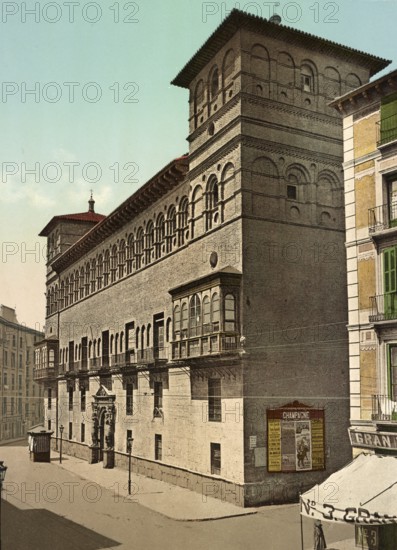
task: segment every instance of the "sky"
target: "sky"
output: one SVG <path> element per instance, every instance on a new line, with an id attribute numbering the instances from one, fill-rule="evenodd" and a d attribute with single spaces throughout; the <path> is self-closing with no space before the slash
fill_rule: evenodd
<path id="1" fill-rule="evenodd" d="M 0 276 L 0 303 L 16 309 L 18 321 L 40 330 L 44 324 L 45 302 L 46 241 L 37 235 L 54 215 L 86 211 L 91 188 L 94 194 L 96 212 L 107 215 L 165 165 L 188 151 L 188 91 L 169 84 L 179 71 L 234 7 L 267 18 L 275 12 L 281 15 L 283 24 L 392 60 L 384 73 L 397 68 L 397 51 L 393 48 L 397 15 L 397 0 L 369 0 L 249 2 L 201 2 L 197 0 L 140 0 L 132 2 L 66 0 L 57 2 L 1 2 L 0 60 L 1 82 L 0 120 L 0 231 L 1 253 Z"/>

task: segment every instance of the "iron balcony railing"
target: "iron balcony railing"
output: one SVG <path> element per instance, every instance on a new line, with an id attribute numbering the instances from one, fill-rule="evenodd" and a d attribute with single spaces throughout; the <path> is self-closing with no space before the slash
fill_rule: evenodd
<path id="1" fill-rule="evenodd" d="M 397 114 L 394 114 L 388 117 L 382 119 L 377 124 L 377 145 L 379 146 L 384 145 L 397 139 Z"/>
<path id="2" fill-rule="evenodd" d="M 369 316 L 369 322 L 376 322 L 392 320 L 397 319 L 397 293 L 390 293 L 388 294 L 383 294 L 370 297 L 371 305 L 371 313 Z"/>
<path id="3" fill-rule="evenodd" d="M 393 201 L 393 202 L 381 205 L 374 208 L 369 209 L 368 214 L 369 220 L 368 218 L 369 234 L 392 228 L 393 227 L 397 227 L 397 201 Z"/>
<path id="4" fill-rule="evenodd" d="M 33 372 L 33 380 L 36 381 L 52 378 L 54 378 L 56 374 L 56 370 L 55 367 L 34 367 Z"/>
<path id="5" fill-rule="evenodd" d="M 377 394 L 372 396 L 372 420 L 379 421 L 397 421 L 397 401 L 392 400 L 389 396 Z"/>

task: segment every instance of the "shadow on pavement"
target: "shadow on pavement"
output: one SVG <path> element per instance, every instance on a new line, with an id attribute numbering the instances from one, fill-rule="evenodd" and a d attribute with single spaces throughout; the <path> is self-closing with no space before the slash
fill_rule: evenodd
<path id="1" fill-rule="evenodd" d="M 1 528 L 2 550 L 25 550 L 29 549 L 52 550 L 96 550 L 110 548 L 121 545 L 120 543 L 99 534 L 94 531 L 44 509 L 21 510 L 3 499 L 2 504 L 2 523 Z"/>

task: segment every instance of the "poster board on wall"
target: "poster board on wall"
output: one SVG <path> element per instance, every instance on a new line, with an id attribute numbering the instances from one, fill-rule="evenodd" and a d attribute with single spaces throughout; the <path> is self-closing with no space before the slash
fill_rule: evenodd
<path id="1" fill-rule="evenodd" d="M 272 473 L 279 472 L 293 472 L 321 470 L 325 469 L 324 430 L 324 410 L 311 408 L 302 404 L 296 406 L 287 405 L 277 409 L 267 409 L 267 427 L 268 471 Z"/>

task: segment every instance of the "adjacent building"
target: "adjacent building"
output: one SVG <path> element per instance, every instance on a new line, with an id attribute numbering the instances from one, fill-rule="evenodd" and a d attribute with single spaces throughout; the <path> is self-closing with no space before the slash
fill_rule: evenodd
<path id="1" fill-rule="evenodd" d="M 364 448 L 383 454 L 397 454 L 396 422 L 397 416 L 397 72 L 394 71 L 337 99 L 333 104 L 344 116 L 346 233 L 349 309 L 349 360 L 351 407 L 351 442 L 356 454 Z M 385 436 L 379 437 L 379 431 Z"/>
<path id="2" fill-rule="evenodd" d="M 0 442 L 26 437 L 27 430 L 33 426 L 43 421 L 43 387 L 34 381 L 34 344 L 43 338 L 43 333 L 18 323 L 15 309 L 0 304 L 0 372 L 1 404 L 2 410 L 0 426 Z"/>
<path id="3" fill-rule="evenodd" d="M 189 154 L 173 160 L 105 218 L 95 213 L 92 199 L 87 213 L 55 216 L 41 232 L 48 242 L 46 335 L 37 348 L 36 376 L 44 385 L 46 422 L 59 435 L 63 426 L 64 451 L 108 467 L 126 465 L 131 438 L 134 470 L 242 505 L 288 501 L 349 461 L 350 448 L 346 433 L 349 423 L 349 394 L 342 160 L 342 117 L 328 105 L 331 99 L 356 89 L 388 64 L 386 60 L 283 26 L 277 16 L 268 21 L 234 9 L 174 79 L 173 84 L 189 90 Z"/>

